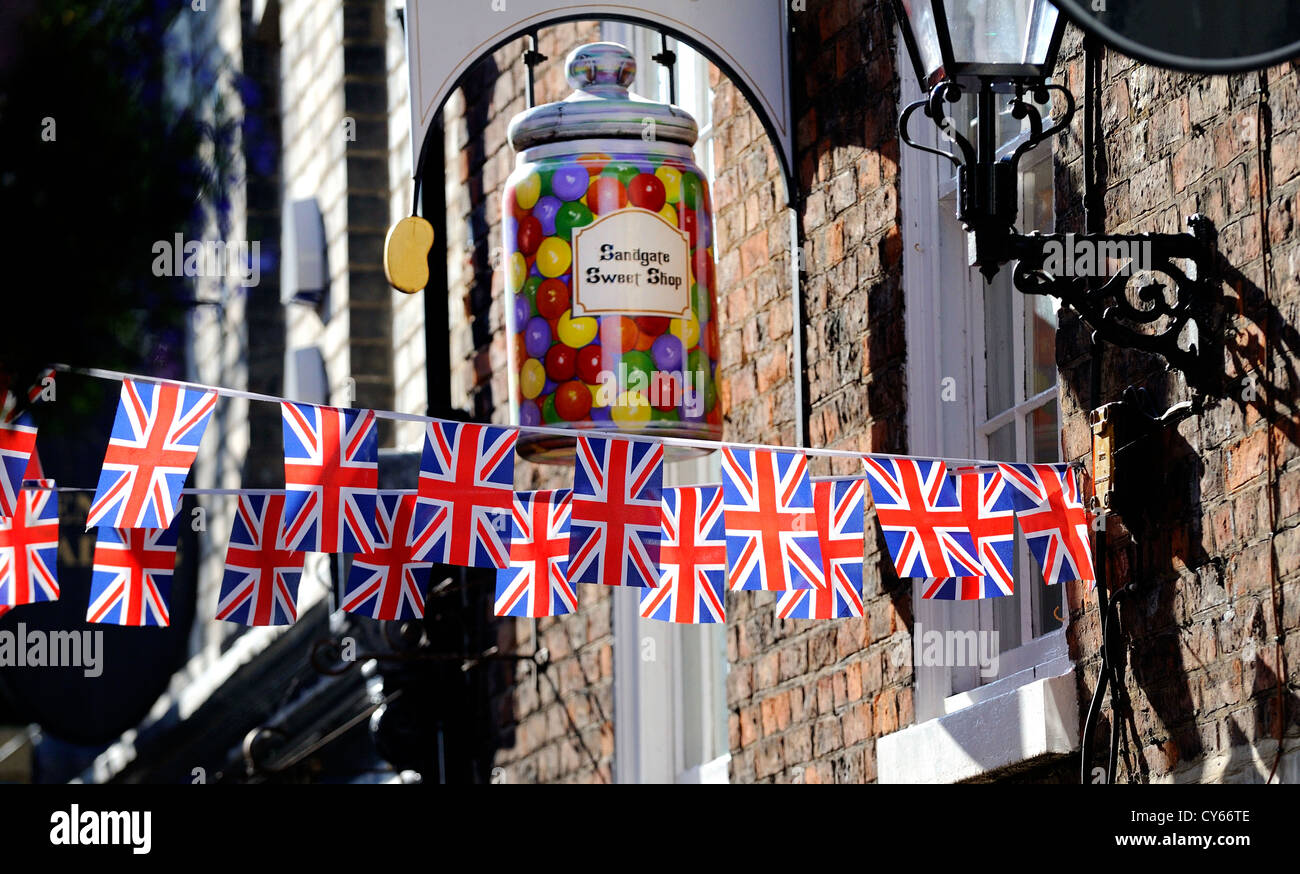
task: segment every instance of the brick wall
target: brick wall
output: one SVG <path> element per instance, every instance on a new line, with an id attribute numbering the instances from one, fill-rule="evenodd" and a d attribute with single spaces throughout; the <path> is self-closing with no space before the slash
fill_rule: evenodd
<path id="1" fill-rule="evenodd" d="M 1141 449 L 1139 458 L 1119 469 L 1120 487 L 1159 497 L 1107 525 L 1108 566 L 1113 588 L 1131 581 L 1137 587 L 1120 612 L 1128 644 L 1121 721 L 1126 726 L 1126 754 L 1118 765 L 1120 780 L 1262 780 L 1272 767 L 1279 722 L 1277 704 L 1279 665 L 1274 639 L 1281 630 L 1291 690 L 1284 690 L 1288 742 L 1283 781 L 1296 779 L 1300 705 L 1293 689 L 1300 663 L 1300 528 L 1300 450 L 1295 401 L 1296 319 L 1300 314 L 1300 243 L 1294 221 L 1300 202 L 1300 94 L 1295 63 L 1257 74 L 1206 78 L 1160 71 L 1107 51 L 1101 63 L 1104 221 L 1108 233 L 1178 232 L 1192 213 L 1205 214 L 1217 229 L 1219 265 L 1213 304 L 1217 329 L 1203 339 L 1211 373 L 1202 411 Z M 1059 336 L 1066 457 L 1088 457 L 1091 357 L 1078 322 L 1068 321 Z M 1143 357 L 1105 348 L 1103 404 L 1131 384 L 1145 386 L 1160 403 L 1189 399 L 1193 393 Z M 1081 696 L 1095 683 L 1099 641 L 1096 600 L 1070 585 L 1071 651 L 1079 662 Z M 1082 230 L 1077 193 L 1082 190 L 1080 125 L 1063 143 L 1058 168 L 1058 206 L 1068 230 Z M 1061 59 L 1077 95 L 1083 91 L 1081 42 L 1071 33 Z"/>
<path id="2" fill-rule="evenodd" d="M 715 195 L 723 269 L 719 271 L 725 407 L 728 439 L 793 444 L 793 418 L 806 416 L 807 445 L 850 450 L 901 451 L 905 446 L 904 358 L 897 142 L 893 132 L 897 97 L 885 17 L 876 2 L 812 2 L 806 12 L 792 12 L 798 179 L 804 199 L 796 205 L 803 242 L 802 293 L 806 410 L 795 409 L 793 385 L 799 377 L 789 340 L 794 312 L 789 277 L 788 213 L 775 157 L 757 119 L 733 84 L 715 77 L 720 150 Z M 874 738 L 913 721 L 910 659 L 898 659 L 900 647 L 909 647 L 909 600 L 880 551 L 877 531 L 868 531 L 865 620 L 789 621 L 775 617 L 776 596 L 746 592 L 728 597 L 729 709 L 733 781 L 863 782 L 875 779 Z M 860 468 L 850 459 L 819 459 L 812 460 L 813 475 L 856 473 Z"/>

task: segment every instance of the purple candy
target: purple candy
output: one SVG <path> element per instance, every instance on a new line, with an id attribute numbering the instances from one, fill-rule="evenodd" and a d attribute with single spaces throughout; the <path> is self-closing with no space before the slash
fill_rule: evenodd
<path id="1" fill-rule="evenodd" d="M 543 318 L 538 315 L 528 320 L 524 330 L 525 348 L 529 356 L 539 359 L 543 358 L 551 345 L 551 331 L 549 323 Z"/>
<path id="2" fill-rule="evenodd" d="M 545 396 L 553 394 L 558 387 L 558 383 L 548 378 L 544 381 L 544 385 L 540 396 L 546 397 Z"/>
<path id="3" fill-rule="evenodd" d="M 526 399 L 521 402 L 519 413 L 520 424 L 524 426 L 537 426 L 541 424 L 542 418 L 540 410 L 535 402 L 531 400 Z"/>
<path id="4" fill-rule="evenodd" d="M 613 421 L 609 407 L 592 407 L 589 414 L 590 420 L 598 422 L 608 422 Z"/>
<path id="5" fill-rule="evenodd" d="M 516 331 L 521 327 L 525 325 L 530 316 L 530 306 L 528 300 L 522 295 L 514 295 L 514 327 Z"/>
<path id="6" fill-rule="evenodd" d="M 549 195 L 539 199 L 531 213 L 540 223 L 545 236 L 554 236 L 556 232 L 556 217 L 563 202 L 557 197 Z"/>
<path id="7" fill-rule="evenodd" d="M 663 371 L 675 371 L 680 370 L 684 355 L 681 338 L 666 333 L 656 338 L 651 347 L 651 353 L 658 368 Z"/>
<path id="8" fill-rule="evenodd" d="M 590 177 L 586 169 L 576 164 L 571 164 L 560 168 L 556 171 L 552 179 L 552 192 L 563 201 L 575 201 L 580 199 L 588 190 L 590 183 Z"/>

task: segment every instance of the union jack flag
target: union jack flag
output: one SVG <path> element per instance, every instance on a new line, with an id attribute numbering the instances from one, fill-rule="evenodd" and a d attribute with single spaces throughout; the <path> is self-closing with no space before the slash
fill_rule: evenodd
<path id="1" fill-rule="evenodd" d="M 660 540 L 663 444 L 584 436 L 578 436 L 571 517 L 569 581 L 644 588 L 657 587 Z"/>
<path id="2" fill-rule="evenodd" d="M 1030 548 L 1042 571 L 1045 583 L 1049 585 L 1064 581 L 1079 580 L 1087 582 L 1090 590 L 1095 584 L 1096 576 L 1092 558 L 1089 525 L 1089 513 L 1084 504 L 1077 481 L 1069 464 L 1015 464 L 1005 463 L 998 467 L 1017 493 L 1016 516 Z"/>
<path id="3" fill-rule="evenodd" d="M 953 483 L 942 461 L 864 456 L 864 463 L 880 525 L 899 577 L 983 576 L 984 572 L 975 550 L 973 539 Z"/>
<path id="4" fill-rule="evenodd" d="M 860 480 L 814 483 L 814 502 L 822 555 L 822 566 L 826 584 L 823 588 L 794 590 L 781 594 L 776 610 L 781 618 L 828 619 L 859 617 L 863 615 L 862 595 L 864 572 L 864 522 L 865 482 Z"/>
<path id="5" fill-rule="evenodd" d="M 725 623 L 726 540 L 723 513 L 723 494 L 718 486 L 667 489 L 663 494 L 660 557 L 660 586 L 643 592 L 640 605 L 642 618 L 689 624 Z"/>
<path id="6" fill-rule="evenodd" d="M 8 518 L 0 519 L 0 606 L 7 608 L 26 604 L 58 600 L 60 592 L 57 576 L 58 518 L 58 498 L 53 490 L 20 490 L 15 514 Z"/>
<path id="7" fill-rule="evenodd" d="M 100 527 L 94 553 L 90 595 L 87 622 L 133 626 L 153 626 L 164 627 L 169 625 L 169 600 L 176 555 L 179 522 L 174 521 L 170 528 L 162 529 L 119 529 Z"/>
<path id="8" fill-rule="evenodd" d="M 306 554 L 282 549 L 279 542 L 285 501 L 285 495 L 245 495 L 240 496 L 225 559 L 225 567 L 215 619 L 253 626 L 292 625 L 296 620 L 296 600 Z"/>
<path id="9" fill-rule="evenodd" d="M 777 591 L 822 588 L 825 584 L 811 482 L 808 474 L 806 458 L 803 454 L 723 447 L 723 493 L 730 589 Z"/>
<path id="10" fill-rule="evenodd" d="M 346 583 L 341 606 L 346 611 L 381 620 L 415 619 L 424 616 L 424 596 L 433 563 L 417 560 L 417 551 L 426 550 L 432 531 L 415 519 L 416 495 L 384 491 L 378 495 L 376 518 L 382 545 L 354 556 Z"/>
<path id="11" fill-rule="evenodd" d="M 1015 493 L 1000 470 L 982 471 L 971 470 L 955 476 L 959 501 L 965 512 L 977 555 L 986 571 L 985 575 L 928 579 L 923 588 L 923 598 L 939 600 L 973 600 L 1013 595 L 1014 591 L 1014 512 L 1016 504 Z"/>
<path id="12" fill-rule="evenodd" d="M 431 526 L 433 531 L 428 547 L 420 557 L 443 563 L 469 567 L 504 568 L 510 563 L 510 524 L 514 478 L 516 431 L 497 427 L 438 421 L 427 426 L 419 483 L 419 514 L 422 526 Z"/>
<path id="13" fill-rule="evenodd" d="M 88 515 L 87 527 L 166 529 L 171 525 L 180 502 L 182 489 L 217 399 L 216 392 L 125 380 L 95 496 Z"/>
<path id="14" fill-rule="evenodd" d="M 576 612 L 576 593 L 567 578 L 570 542 L 571 489 L 515 493 L 512 513 L 513 535 L 510 547 L 510 566 L 497 571 L 495 607 L 495 615 L 539 618 Z"/>
<path id="15" fill-rule="evenodd" d="M 0 419 L 0 517 L 8 518 L 15 514 L 21 493 L 24 475 L 35 450 L 37 429 L 30 412 L 23 412 L 9 421 Z"/>
<path id="16" fill-rule="evenodd" d="M 375 518 L 378 465 L 376 420 L 374 412 L 282 402 L 286 493 L 283 546 L 294 551 L 331 553 L 344 552 L 357 553 L 373 550 L 378 543 Z"/>

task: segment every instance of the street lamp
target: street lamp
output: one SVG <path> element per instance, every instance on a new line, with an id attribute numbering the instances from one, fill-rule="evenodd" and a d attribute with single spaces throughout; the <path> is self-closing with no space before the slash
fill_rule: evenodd
<path id="1" fill-rule="evenodd" d="M 1021 293 L 1053 295 L 1073 307 L 1100 337 L 1120 346 L 1161 354 L 1169 365 L 1189 373 L 1198 361 L 1198 333 L 1203 324 L 1195 302 L 1203 299 L 1210 257 L 1202 233 L 1208 233 L 1208 223 L 1195 216 L 1188 222 L 1198 234 L 1120 236 L 1020 234 L 1015 227 L 1020 199 L 1018 166 L 1022 156 L 1072 124 L 1076 98 L 1066 87 L 1051 81 L 1066 20 L 1048 0 L 892 0 L 911 63 L 925 97 L 906 107 L 900 118 L 900 138 L 910 147 L 946 158 L 958 168 L 957 215 L 969 234 L 970 263 L 991 280 L 1005 264 L 1016 262 L 1012 282 Z M 1027 127 L 1015 148 L 1000 156 L 997 134 L 998 103 L 1004 101 L 1009 116 Z M 969 93 L 975 95 L 976 131 L 974 144 L 960 131 L 947 109 Z M 921 111 L 938 129 L 941 143 L 951 144 L 952 151 L 916 142 L 909 134 L 909 123 Z M 1172 300 L 1163 283 L 1147 282 L 1131 297 L 1127 286 L 1134 276 L 1157 272 L 1171 278 Z M 1055 119 L 1048 112 L 1053 93 L 1060 95 L 1065 110 Z M 1127 262 L 1112 276 L 1105 267 L 1113 257 Z M 1190 276 L 1179 262 L 1195 264 Z M 1074 269 L 1083 260 L 1086 270 Z"/>

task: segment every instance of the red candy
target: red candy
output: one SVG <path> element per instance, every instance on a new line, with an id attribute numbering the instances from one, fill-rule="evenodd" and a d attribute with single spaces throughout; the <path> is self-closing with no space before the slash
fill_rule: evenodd
<path id="1" fill-rule="evenodd" d="M 538 287 L 536 297 L 536 304 L 538 313 L 547 320 L 557 320 L 570 308 L 571 296 L 568 286 L 560 278 L 545 279 Z"/>
<path id="2" fill-rule="evenodd" d="M 592 181 L 588 191 L 588 206 L 591 211 L 598 216 L 613 212 L 626 207 L 628 200 L 627 191 L 617 177 L 598 177 Z"/>
<path id="3" fill-rule="evenodd" d="M 546 354 L 544 363 L 547 377 L 556 382 L 564 382 L 572 379 L 575 375 L 577 363 L 577 351 L 560 342 L 553 346 Z"/>
<path id="4" fill-rule="evenodd" d="M 680 227 L 688 236 L 692 249 L 696 248 L 699 240 L 699 221 L 696 211 L 685 207 L 681 212 L 681 222 Z"/>
<path id="5" fill-rule="evenodd" d="M 670 321 L 669 317 L 646 316 L 636 317 L 636 325 L 642 333 L 655 337 L 661 335 L 667 331 Z"/>
<path id="6" fill-rule="evenodd" d="M 659 380 L 656 393 L 652 393 L 652 399 L 658 402 L 653 404 L 654 408 L 663 411 L 671 411 L 676 409 L 682 396 L 681 382 L 676 376 L 661 374 Z"/>
<path id="7" fill-rule="evenodd" d="M 545 237 L 541 223 L 536 217 L 529 215 L 520 221 L 518 233 L 518 250 L 528 257 L 534 256 Z"/>
<path id="8" fill-rule="evenodd" d="M 666 203 L 666 190 L 663 182 L 655 175 L 642 173 L 632 179 L 628 186 L 628 200 L 633 206 L 659 213 Z"/>
<path id="9" fill-rule="evenodd" d="M 634 347 L 636 351 L 648 352 L 652 347 L 656 337 L 646 333 L 639 333 Z"/>
<path id="10" fill-rule="evenodd" d="M 591 411 L 592 397 L 591 392 L 584 383 L 577 381 L 570 381 L 564 383 L 557 388 L 555 395 L 555 408 L 559 415 L 567 421 L 576 421 L 585 419 Z"/>
<path id="11" fill-rule="evenodd" d="M 591 344 L 577 351 L 577 359 L 576 368 L 579 378 L 585 383 L 594 385 L 601 382 L 600 375 L 603 369 L 602 354 L 602 346 L 595 344 Z"/>

